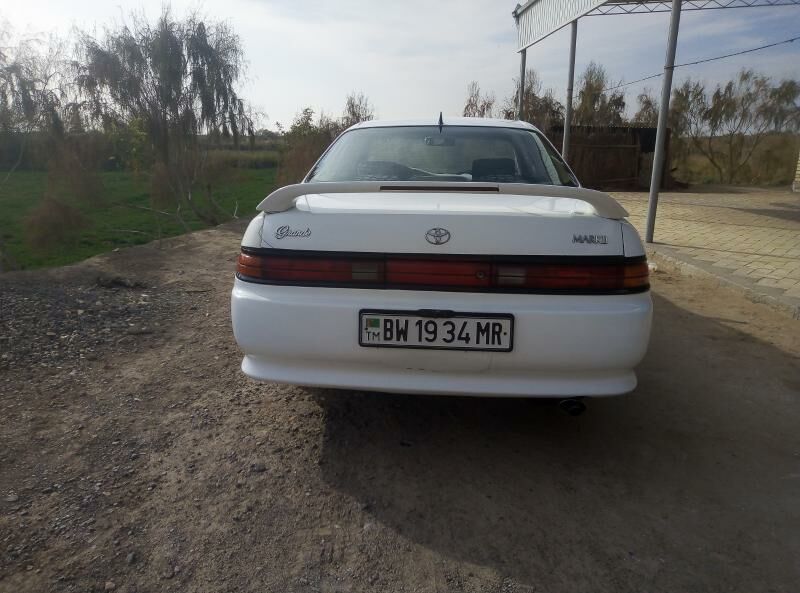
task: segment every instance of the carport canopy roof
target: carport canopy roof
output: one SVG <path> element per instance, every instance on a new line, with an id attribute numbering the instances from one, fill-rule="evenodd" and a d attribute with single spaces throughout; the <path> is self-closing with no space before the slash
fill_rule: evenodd
<path id="1" fill-rule="evenodd" d="M 518 51 L 524 50 L 577 19 L 584 16 L 662 12 L 670 12 L 672 4 L 671 0 L 529 0 L 523 4 L 518 4 L 513 13 L 517 22 L 518 44 Z M 766 6 L 799 5 L 800 0 L 683 0 L 683 11 L 704 10 Z"/>

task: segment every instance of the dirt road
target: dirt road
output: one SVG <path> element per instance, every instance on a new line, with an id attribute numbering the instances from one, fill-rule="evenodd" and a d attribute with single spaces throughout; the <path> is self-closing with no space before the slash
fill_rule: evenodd
<path id="1" fill-rule="evenodd" d="M 3 593 L 60 591 L 203 592 L 419 591 L 522 592 L 795 592 L 800 576 L 800 324 L 709 283 L 659 271 L 654 278 L 656 314 L 652 347 L 640 370 L 640 387 L 631 396 L 590 402 L 587 414 L 572 419 L 551 405 L 533 402 L 348 393 L 257 384 L 243 377 L 229 325 L 228 300 L 239 230 L 221 228 L 171 240 L 161 250 L 150 245 L 114 253 L 66 269 L 0 276 L 0 589 Z"/>

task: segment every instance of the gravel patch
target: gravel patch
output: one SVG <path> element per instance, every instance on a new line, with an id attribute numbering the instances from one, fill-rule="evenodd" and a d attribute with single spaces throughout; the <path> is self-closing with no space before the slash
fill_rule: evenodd
<path id="1" fill-rule="evenodd" d="M 79 361 L 96 359 L 105 352 L 129 350 L 135 343 L 135 336 L 164 333 L 177 313 L 192 307 L 192 295 L 180 290 L 145 286 L 142 282 L 120 277 L 100 277 L 92 284 L 60 283 L 47 277 L 41 278 L 27 276 L 4 283 L 0 292 L 0 372 L 24 367 L 35 368 L 59 367 Z"/>

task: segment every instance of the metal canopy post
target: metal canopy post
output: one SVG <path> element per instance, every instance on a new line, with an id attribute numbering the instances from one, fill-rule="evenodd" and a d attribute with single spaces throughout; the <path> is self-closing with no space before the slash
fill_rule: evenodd
<path id="1" fill-rule="evenodd" d="M 656 214 L 665 158 L 665 148 L 669 108 L 675 57 L 676 52 L 682 0 L 672 0 L 672 6 L 669 35 L 664 70 L 661 98 L 659 107 L 658 124 L 649 195 L 646 229 L 646 242 L 652 243 L 653 239 Z"/>
<path id="2" fill-rule="evenodd" d="M 526 56 L 527 50 L 523 48 L 520 52 L 520 70 L 518 96 L 518 120 L 523 120 L 524 116 L 524 92 L 525 86 L 526 64 Z"/>
<path id="3" fill-rule="evenodd" d="M 569 147 L 571 130 L 573 107 L 573 91 L 576 49 L 577 29 L 578 20 L 576 19 L 571 22 L 571 40 L 569 62 L 569 67 L 564 124 L 562 150 L 562 158 L 566 161 L 569 155 Z"/>

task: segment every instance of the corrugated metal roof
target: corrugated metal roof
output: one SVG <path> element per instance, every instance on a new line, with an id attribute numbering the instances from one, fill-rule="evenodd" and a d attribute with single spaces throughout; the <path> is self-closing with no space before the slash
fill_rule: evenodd
<path id="1" fill-rule="evenodd" d="M 517 21 L 518 51 L 533 45 L 578 18 L 585 16 L 662 12 L 671 11 L 672 0 L 530 0 L 521 5 L 517 5 L 512 14 Z M 800 0 L 683 0 L 682 10 L 687 11 L 757 7 L 769 7 L 793 5 L 800 5 Z"/>
<path id="2" fill-rule="evenodd" d="M 518 50 L 524 49 L 543 39 L 571 22 L 604 4 L 606 0 L 530 0 L 516 9 L 513 13 L 517 22 Z"/>

